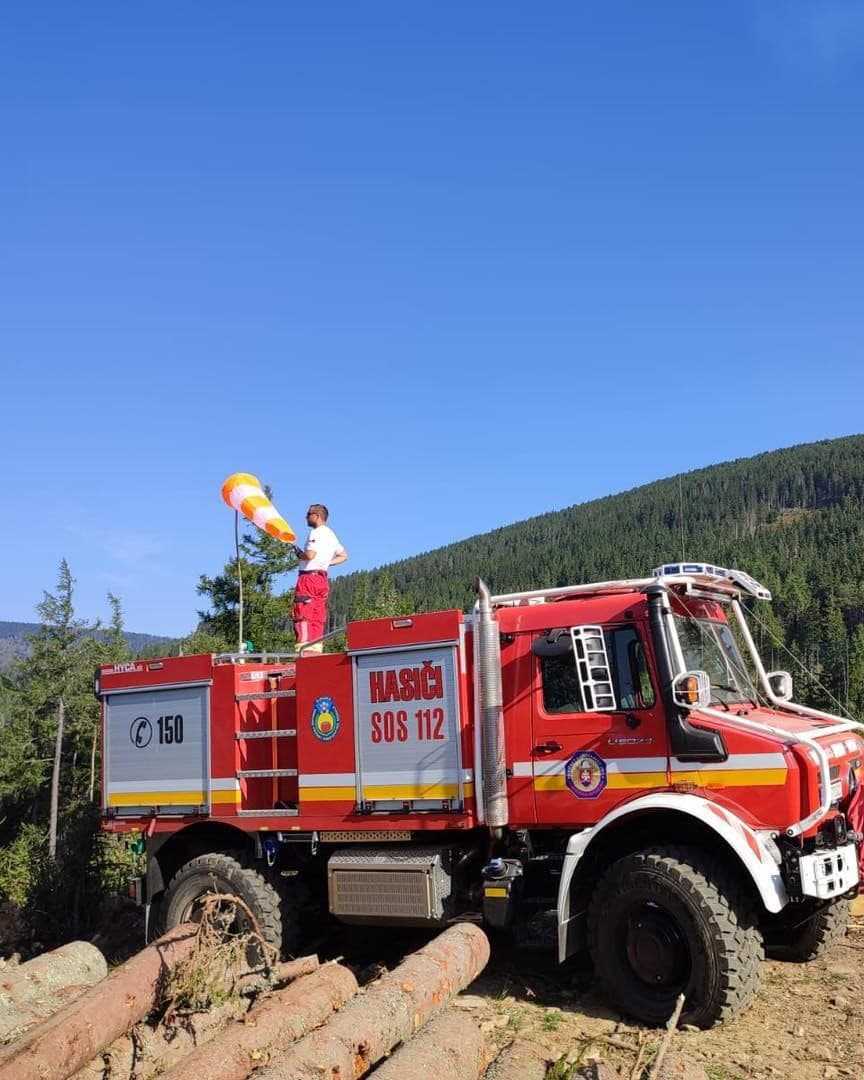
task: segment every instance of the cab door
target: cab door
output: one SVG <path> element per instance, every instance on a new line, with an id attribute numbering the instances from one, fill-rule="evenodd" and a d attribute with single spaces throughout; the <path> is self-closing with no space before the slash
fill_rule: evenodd
<path id="1" fill-rule="evenodd" d="M 594 823 L 626 799 L 668 786 L 669 768 L 667 729 L 659 694 L 639 625 L 630 623 L 622 625 L 565 627 L 542 632 L 533 640 L 532 719 L 533 744 L 530 762 L 514 763 L 515 775 L 532 776 L 537 824 L 558 825 Z"/>

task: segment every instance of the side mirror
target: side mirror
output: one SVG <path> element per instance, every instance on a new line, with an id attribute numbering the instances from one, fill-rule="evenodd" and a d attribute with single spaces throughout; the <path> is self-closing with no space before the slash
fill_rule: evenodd
<path id="1" fill-rule="evenodd" d="M 701 708 L 709 706 L 711 701 L 711 692 L 710 679 L 706 671 L 691 670 L 678 675 L 673 681 L 672 688 L 673 697 L 675 704 L 688 709 Z"/>
<path id="2" fill-rule="evenodd" d="M 573 646 L 570 629 L 565 627 L 550 630 L 545 637 L 536 639 L 532 644 L 532 651 L 534 655 L 543 658 L 555 658 L 573 655 Z"/>
<path id="3" fill-rule="evenodd" d="M 793 682 L 791 674 L 785 671 L 773 671 L 766 674 L 772 692 L 775 697 L 782 701 L 787 701 L 791 700 L 793 692 Z"/>

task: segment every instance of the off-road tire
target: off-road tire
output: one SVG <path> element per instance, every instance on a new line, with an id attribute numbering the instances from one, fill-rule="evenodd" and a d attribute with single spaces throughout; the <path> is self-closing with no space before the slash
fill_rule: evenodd
<path id="1" fill-rule="evenodd" d="M 184 864 L 171 880 L 166 890 L 161 904 L 160 921 L 163 929 L 167 930 L 195 917 L 196 901 L 211 893 L 234 894 L 246 903 L 255 916 L 262 936 L 284 956 L 293 954 L 298 940 L 298 921 L 291 891 L 280 882 L 280 888 L 275 887 L 278 879 L 250 865 L 248 856 L 242 851 L 208 853 L 197 857 Z"/>
<path id="2" fill-rule="evenodd" d="M 773 918 L 766 931 L 765 950 L 770 959 L 799 963 L 809 962 L 825 954 L 846 935 L 850 913 L 850 904 L 848 900 L 841 899 L 819 910 L 803 924 L 794 925 L 801 917 L 795 917 L 794 906 L 786 909 Z"/>
<path id="3" fill-rule="evenodd" d="M 762 939 L 740 882 L 722 863 L 692 847 L 659 846 L 626 856 L 612 864 L 597 884 L 588 909 L 588 942 L 594 968 L 608 996 L 624 1012 L 649 1025 L 662 1025 L 672 1015 L 679 992 L 686 995 L 681 1021 L 705 1028 L 733 1017 L 747 1006 L 758 989 L 763 952 Z"/>

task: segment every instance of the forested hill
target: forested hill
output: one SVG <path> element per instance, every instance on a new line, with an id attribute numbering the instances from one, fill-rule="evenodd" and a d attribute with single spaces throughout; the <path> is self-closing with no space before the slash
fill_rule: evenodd
<path id="1" fill-rule="evenodd" d="M 381 568 L 370 575 L 350 574 L 335 581 L 330 605 L 334 625 L 343 623 L 358 589 L 374 588 L 376 576 L 386 570 L 399 592 L 409 594 L 417 611 L 472 605 L 472 580 L 478 573 L 498 592 L 642 575 L 660 563 L 676 561 L 682 556 L 682 527 L 686 557 L 744 569 L 774 591 L 775 603 L 759 609 L 773 624 L 775 615 L 787 643 L 806 653 L 809 661 L 830 667 L 829 650 L 850 652 L 855 632 L 864 622 L 864 435 L 845 438 L 797 446 L 702 469 L 510 525 Z M 844 663 L 836 685 L 848 680 L 850 661 Z M 860 645 L 864 655 L 864 628 Z"/>
<path id="2" fill-rule="evenodd" d="M 40 624 L 20 622 L 0 621 L 0 670 L 8 666 L 14 658 L 27 656 L 29 637 L 40 630 Z M 147 634 L 124 632 L 123 637 L 132 655 L 150 655 L 161 646 L 164 652 L 167 646 L 173 649 L 175 643 L 174 639 Z"/>

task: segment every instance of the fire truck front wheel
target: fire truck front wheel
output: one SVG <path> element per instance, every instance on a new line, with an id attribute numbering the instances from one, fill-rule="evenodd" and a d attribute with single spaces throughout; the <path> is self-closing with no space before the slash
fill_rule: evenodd
<path id="1" fill-rule="evenodd" d="M 850 904 L 848 900 L 840 899 L 818 909 L 808 917 L 808 909 L 803 905 L 790 905 L 777 915 L 769 917 L 764 930 L 766 954 L 773 959 L 799 963 L 808 962 L 825 954 L 846 935 L 850 916 Z"/>
<path id="2" fill-rule="evenodd" d="M 612 864 L 595 888 L 588 914 L 589 947 L 596 972 L 610 997 L 623 1011 L 650 1025 L 664 1024 L 673 1013 L 679 993 L 686 995 L 681 1021 L 707 1028 L 742 1011 L 757 992 L 762 955 L 762 939 L 740 886 L 721 863 L 695 849 L 665 845 L 629 855 Z"/>
<path id="3" fill-rule="evenodd" d="M 265 940 L 285 955 L 294 951 L 297 937 L 297 923 L 291 898 L 286 890 L 277 891 L 274 880 L 251 865 L 245 853 L 239 851 L 206 853 L 185 863 L 171 880 L 164 895 L 162 906 L 162 922 L 165 930 L 189 921 L 199 921 L 207 896 L 216 893 L 238 897 L 251 911 Z M 253 930 L 252 920 L 238 905 L 231 913 L 230 932 L 245 933 Z"/>

